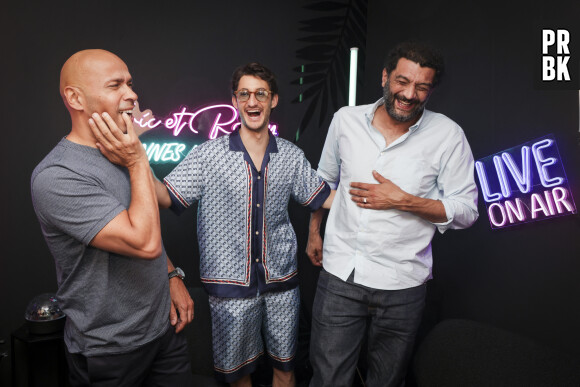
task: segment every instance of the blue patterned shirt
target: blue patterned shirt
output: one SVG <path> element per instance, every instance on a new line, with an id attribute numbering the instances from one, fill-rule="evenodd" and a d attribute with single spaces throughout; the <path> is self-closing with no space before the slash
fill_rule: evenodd
<path id="1" fill-rule="evenodd" d="M 271 135 L 259 173 L 240 139 L 239 130 L 229 135 L 206 142 L 193 149 L 179 165 L 164 180 L 173 202 L 172 209 L 179 213 L 198 201 L 198 237 L 200 252 L 200 270 L 201 280 L 209 294 L 221 297 L 253 297 L 259 293 L 291 289 L 298 285 L 296 252 L 297 248 L 296 237 L 288 216 L 288 204 L 291 197 L 311 210 L 318 209 L 330 194 L 330 188 L 314 171 L 300 149 L 288 141 Z"/>

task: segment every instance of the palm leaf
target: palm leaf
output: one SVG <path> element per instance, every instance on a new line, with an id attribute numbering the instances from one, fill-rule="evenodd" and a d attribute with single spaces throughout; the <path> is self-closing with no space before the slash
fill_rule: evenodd
<path id="1" fill-rule="evenodd" d="M 327 87 L 325 87 L 321 89 L 321 94 L 320 98 L 321 102 L 320 107 L 320 111 L 318 123 L 318 126 L 321 127 L 323 123 L 326 118 L 326 114 L 328 106 L 328 97 L 329 91 Z"/>
<path id="2" fill-rule="evenodd" d="M 291 81 L 291 84 L 308 84 L 319 81 L 325 78 L 325 74 L 323 73 L 316 73 L 318 74 L 314 74 L 306 76 L 301 77 L 298 79 Z"/>
<path id="3" fill-rule="evenodd" d="M 294 71 L 302 73 L 306 73 L 317 72 L 327 69 L 328 65 L 326 62 L 320 62 L 316 63 L 310 63 L 305 65 L 294 67 L 293 70 Z"/>
<path id="4" fill-rule="evenodd" d="M 305 128 L 310 121 L 313 115 L 316 108 L 317 103 L 317 99 L 313 99 L 310 104 L 305 113 L 298 129 L 297 134 L 295 140 L 297 141 L 302 133 L 304 132 Z"/>
<path id="5" fill-rule="evenodd" d="M 309 36 L 297 39 L 298 41 L 305 42 L 309 42 L 316 43 L 333 41 L 339 38 L 335 35 L 311 35 Z"/>
<path id="6" fill-rule="evenodd" d="M 346 103 L 347 99 L 348 63 L 351 47 L 359 47 L 359 69 L 364 69 L 367 24 L 366 17 L 368 0 L 338 0 L 336 1 L 318 1 L 309 3 L 304 8 L 318 13 L 317 17 L 301 21 L 299 30 L 309 34 L 297 40 L 305 45 L 296 51 L 296 57 L 302 65 L 293 68 L 302 76 L 293 80 L 290 84 L 302 86 L 299 95 L 291 102 L 296 103 L 309 103 L 296 134 L 296 141 L 309 126 L 318 109 L 316 125 L 321 126 L 327 118 L 328 109 L 336 110 Z M 362 79 L 362 71 L 358 71 L 357 83 Z"/>
<path id="7" fill-rule="evenodd" d="M 303 7 L 310 10 L 325 11 L 329 11 L 333 10 L 342 9 L 348 6 L 348 5 L 340 2 L 332 1 L 323 1 L 315 3 Z"/>

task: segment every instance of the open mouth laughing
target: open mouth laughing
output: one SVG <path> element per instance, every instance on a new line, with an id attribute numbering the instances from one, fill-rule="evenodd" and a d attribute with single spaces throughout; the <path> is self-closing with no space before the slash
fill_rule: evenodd
<path id="1" fill-rule="evenodd" d="M 120 110 L 119 113 L 122 114 L 126 114 L 130 117 L 132 118 L 133 110 L 133 108 L 125 110 Z"/>
<path id="2" fill-rule="evenodd" d="M 417 100 L 410 100 L 403 97 L 395 97 L 395 101 L 397 108 L 401 110 L 408 111 L 412 110 L 415 105 L 417 104 Z"/>
<path id="3" fill-rule="evenodd" d="M 259 109 L 248 109 L 247 108 L 246 113 L 248 117 L 251 121 L 255 121 L 259 120 L 262 114 L 262 111 Z"/>

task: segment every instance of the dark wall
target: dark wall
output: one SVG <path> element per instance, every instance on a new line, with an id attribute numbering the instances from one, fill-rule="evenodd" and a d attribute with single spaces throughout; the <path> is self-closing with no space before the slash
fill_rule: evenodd
<path id="1" fill-rule="evenodd" d="M 533 60 L 537 60 L 538 30 L 542 22 L 553 22 L 554 28 L 580 15 L 580 4 L 574 1 L 530 2 L 504 2 L 500 5 L 479 1 L 434 1 L 409 4 L 398 2 L 371 1 L 369 5 L 368 53 L 363 102 L 375 101 L 381 94 L 380 77 L 383 57 L 389 47 L 402 40 L 412 38 L 428 41 L 440 48 L 446 58 L 447 74 L 439 88 L 435 90 L 427 107 L 450 117 L 463 127 L 476 160 L 551 133 L 555 134 L 576 204 L 580 198 L 579 102 L 578 91 L 543 91 L 534 88 Z M 429 300 L 426 319 L 431 324 L 442 319 L 458 317 L 487 322 L 523 334 L 564 350 L 577 352 L 580 344 L 580 311 L 574 306 L 580 296 L 580 261 L 577 256 L 580 249 L 580 218 L 575 215 L 492 231 L 481 194 L 479 204 L 480 218 L 469 230 L 447 232 L 436 236 L 434 243 L 434 279 L 430 285 Z"/>

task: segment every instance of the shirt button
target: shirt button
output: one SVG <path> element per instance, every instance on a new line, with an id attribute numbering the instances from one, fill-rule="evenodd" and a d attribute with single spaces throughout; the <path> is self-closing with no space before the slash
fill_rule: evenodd
<path id="1" fill-rule="evenodd" d="M 259 235 L 259 231 L 256 231 L 255 234 L 258 235 Z"/>
<path id="2" fill-rule="evenodd" d="M 260 207 L 260 204 L 258 202 L 257 207 Z"/>
<path id="3" fill-rule="evenodd" d="M 261 176 L 258 176 L 257 179 L 260 180 L 261 178 Z"/>
<path id="4" fill-rule="evenodd" d="M 255 262 L 258 263 L 259 261 L 259 259 L 256 259 Z"/>

